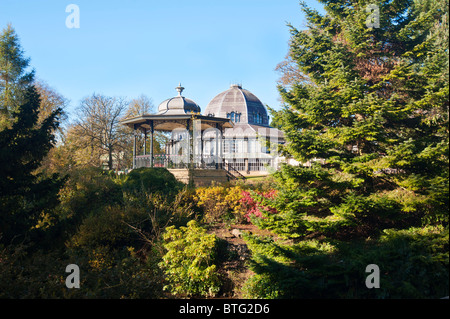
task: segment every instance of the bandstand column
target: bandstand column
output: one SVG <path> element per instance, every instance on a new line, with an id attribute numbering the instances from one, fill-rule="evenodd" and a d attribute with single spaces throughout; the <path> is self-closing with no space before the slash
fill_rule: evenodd
<path id="1" fill-rule="evenodd" d="M 154 128 L 154 123 L 151 119 L 150 124 L 150 167 L 154 168 L 154 155 L 153 146 Z"/>
<path id="2" fill-rule="evenodd" d="M 203 155 L 204 157 L 203 152 L 203 147 L 204 149 L 202 134 L 203 136 L 202 131 L 200 126 L 200 167 L 204 168 L 203 167 L 204 163 Z"/>
<path id="3" fill-rule="evenodd" d="M 133 138 L 134 136 L 133 143 L 133 162 L 132 166 L 134 170 L 136 167 L 136 150 L 137 152 L 136 145 L 137 138 L 136 133 L 136 125 L 134 125 L 133 128 Z"/>
<path id="4" fill-rule="evenodd" d="M 186 128 L 188 132 L 188 137 L 187 135 L 188 140 L 187 147 L 188 155 L 188 159 L 189 165 L 188 163 L 188 168 L 194 168 L 194 153 L 193 134 L 194 124 L 189 118 L 187 121 Z M 192 122 L 192 126 L 191 123 L 191 121 Z"/>
<path id="5" fill-rule="evenodd" d="M 222 165 L 222 168 L 225 168 L 225 163 L 224 150 L 225 138 L 223 130 L 223 126 L 221 126 L 220 131 L 221 135 L 220 144 L 220 156 Z"/>
<path id="6" fill-rule="evenodd" d="M 219 125 L 220 124 L 216 123 L 215 138 L 216 145 L 215 146 L 216 155 L 215 156 L 215 163 L 216 169 L 219 169 L 219 162 L 218 164 L 219 158 Z"/>
<path id="7" fill-rule="evenodd" d="M 143 151 L 143 155 L 146 155 L 147 137 L 147 129 L 144 128 L 144 144 Z"/>

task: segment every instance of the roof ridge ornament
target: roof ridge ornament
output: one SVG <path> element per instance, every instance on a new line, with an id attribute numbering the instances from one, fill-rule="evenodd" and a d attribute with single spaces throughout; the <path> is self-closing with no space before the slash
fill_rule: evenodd
<path id="1" fill-rule="evenodd" d="M 181 95 L 183 91 L 185 88 L 181 86 L 181 82 L 180 82 L 178 87 L 176 87 L 177 93 L 178 91 L 178 96 L 183 96 Z"/>

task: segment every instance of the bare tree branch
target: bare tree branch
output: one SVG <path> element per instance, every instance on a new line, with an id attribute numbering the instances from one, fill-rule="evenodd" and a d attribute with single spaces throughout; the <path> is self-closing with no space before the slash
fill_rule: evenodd
<path id="1" fill-rule="evenodd" d="M 100 148 L 102 153 L 108 154 L 108 168 L 113 169 L 113 154 L 119 151 L 121 143 L 120 139 L 124 138 L 120 122 L 124 113 L 128 106 L 128 102 L 124 98 L 118 97 L 111 97 L 95 94 L 82 100 L 78 112 L 78 119 L 76 122 L 76 134 L 84 137 L 88 137 L 91 142 L 95 142 L 94 147 Z"/>

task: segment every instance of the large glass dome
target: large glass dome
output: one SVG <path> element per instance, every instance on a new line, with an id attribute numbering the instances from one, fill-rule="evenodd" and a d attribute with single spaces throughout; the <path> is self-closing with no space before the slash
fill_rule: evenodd
<path id="1" fill-rule="evenodd" d="M 241 85 L 233 84 L 229 89 L 215 96 L 205 108 L 204 115 L 231 119 L 235 123 L 243 123 L 264 126 L 269 126 L 269 121 L 267 111 L 265 107 L 257 97 L 249 91 L 245 89 L 243 89 Z"/>

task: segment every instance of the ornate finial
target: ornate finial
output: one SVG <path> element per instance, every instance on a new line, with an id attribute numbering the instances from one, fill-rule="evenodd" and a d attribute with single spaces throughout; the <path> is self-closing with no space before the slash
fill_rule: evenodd
<path id="1" fill-rule="evenodd" d="M 176 87 L 176 91 L 177 90 L 179 96 L 181 96 L 182 92 L 184 89 L 185 88 L 181 86 L 181 84 L 180 82 L 178 87 Z"/>

